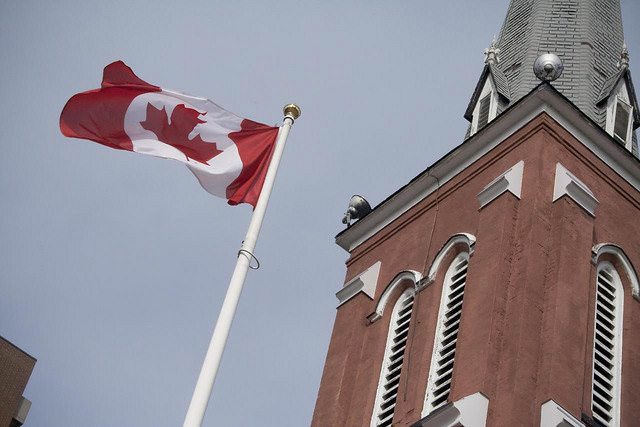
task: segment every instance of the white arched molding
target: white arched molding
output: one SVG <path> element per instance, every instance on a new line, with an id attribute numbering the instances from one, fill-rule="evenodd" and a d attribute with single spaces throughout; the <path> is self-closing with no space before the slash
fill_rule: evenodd
<path id="1" fill-rule="evenodd" d="M 386 288 L 380 298 L 374 312 L 368 316 L 369 322 L 372 323 L 380 319 L 383 315 L 385 307 L 389 301 L 390 297 L 394 291 L 406 281 L 409 281 L 413 284 L 414 290 L 417 290 L 418 284 L 422 278 L 422 276 L 419 272 L 411 270 L 405 270 L 396 275 L 394 278 Z"/>
<path id="2" fill-rule="evenodd" d="M 597 266 L 601 257 L 604 255 L 611 255 L 619 261 L 625 272 L 630 282 L 632 295 L 636 300 L 640 300 L 640 282 L 638 281 L 638 277 L 632 264 L 622 249 L 617 245 L 610 243 L 601 243 L 592 247 L 592 263 Z"/>
<path id="3" fill-rule="evenodd" d="M 434 282 L 438 272 L 444 260 L 447 256 L 456 246 L 461 245 L 464 247 L 463 251 L 468 253 L 470 257 L 473 253 L 474 247 L 476 242 L 476 238 L 474 235 L 467 233 L 459 233 L 453 235 L 444 245 L 437 254 L 433 262 L 426 278 L 419 285 L 419 290 Z"/>

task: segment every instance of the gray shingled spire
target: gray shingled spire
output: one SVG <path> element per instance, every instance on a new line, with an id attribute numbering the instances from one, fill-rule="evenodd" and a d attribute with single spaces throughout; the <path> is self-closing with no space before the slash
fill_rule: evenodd
<path id="1" fill-rule="evenodd" d="M 619 66 L 624 43 L 620 0 L 511 0 L 507 14 L 497 44 L 493 48 L 499 48 L 500 62 L 493 61 L 485 66 L 479 85 L 483 83 L 485 76 L 491 72 L 500 95 L 499 113 L 527 94 L 540 83 L 532 71 L 533 62 L 540 54 L 549 52 L 557 54 L 563 62 L 565 68 L 561 77 L 551 84 L 593 120 L 604 128 L 607 108 L 600 103 L 624 73 L 630 79 L 628 68 Z M 470 121 L 476 99 L 472 99 L 465 116 Z M 636 120 L 640 123 L 640 116 L 636 115 Z"/>

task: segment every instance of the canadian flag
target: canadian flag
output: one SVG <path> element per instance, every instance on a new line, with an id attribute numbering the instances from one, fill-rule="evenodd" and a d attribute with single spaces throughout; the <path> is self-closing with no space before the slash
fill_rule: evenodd
<path id="1" fill-rule="evenodd" d="M 223 109 L 209 100 L 191 96 L 152 85 L 138 78 L 124 62 L 117 61 L 105 66 L 101 88 L 74 95 L 65 105 L 60 118 L 60 129 L 65 136 L 92 140 L 112 148 L 126 150 L 181 161 L 193 172 L 204 189 L 214 195 L 227 198 L 229 204 L 249 203 L 255 207 L 262 188 L 279 129 L 239 117 Z"/>

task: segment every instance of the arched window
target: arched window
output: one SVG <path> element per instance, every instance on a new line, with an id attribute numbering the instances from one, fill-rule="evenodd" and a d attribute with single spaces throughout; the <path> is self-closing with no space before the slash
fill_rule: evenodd
<path id="1" fill-rule="evenodd" d="M 405 352 L 415 293 L 414 287 L 403 292 L 396 303 L 392 312 L 386 346 L 383 361 L 371 423 L 371 427 L 391 426 L 393 419 L 401 373 Z"/>
<path id="2" fill-rule="evenodd" d="M 423 415 L 428 414 L 447 403 L 451 387 L 458 334 L 460 324 L 469 257 L 469 253 L 463 252 L 456 257 L 447 270 L 444 281 L 432 356 Z"/>
<path id="3" fill-rule="evenodd" d="M 596 284 L 596 294 L 593 359 L 591 405 L 593 418 L 608 427 L 618 426 L 620 422 L 620 395 L 622 331 L 623 291 L 619 274 L 611 263 L 604 261 L 598 264 Z"/>

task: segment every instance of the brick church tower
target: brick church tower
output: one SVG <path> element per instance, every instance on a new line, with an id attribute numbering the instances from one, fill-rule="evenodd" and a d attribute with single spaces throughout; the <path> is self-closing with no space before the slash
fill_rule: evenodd
<path id="1" fill-rule="evenodd" d="M 640 426 L 640 204 L 640 167 L 635 130 L 640 124 L 640 116 L 624 44 L 619 0 L 512 0 L 499 37 L 486 52 L 485 65 L 465 115 L 470 123 L 465 141 L 336 236 L 336 243 L 349 253 L 345 285 L 337 294 L 339 304 L 313 418 L 312 426 L 425 426 Z M 532 67 L 539 57 L 544 55 L 535 75 Z"/>

